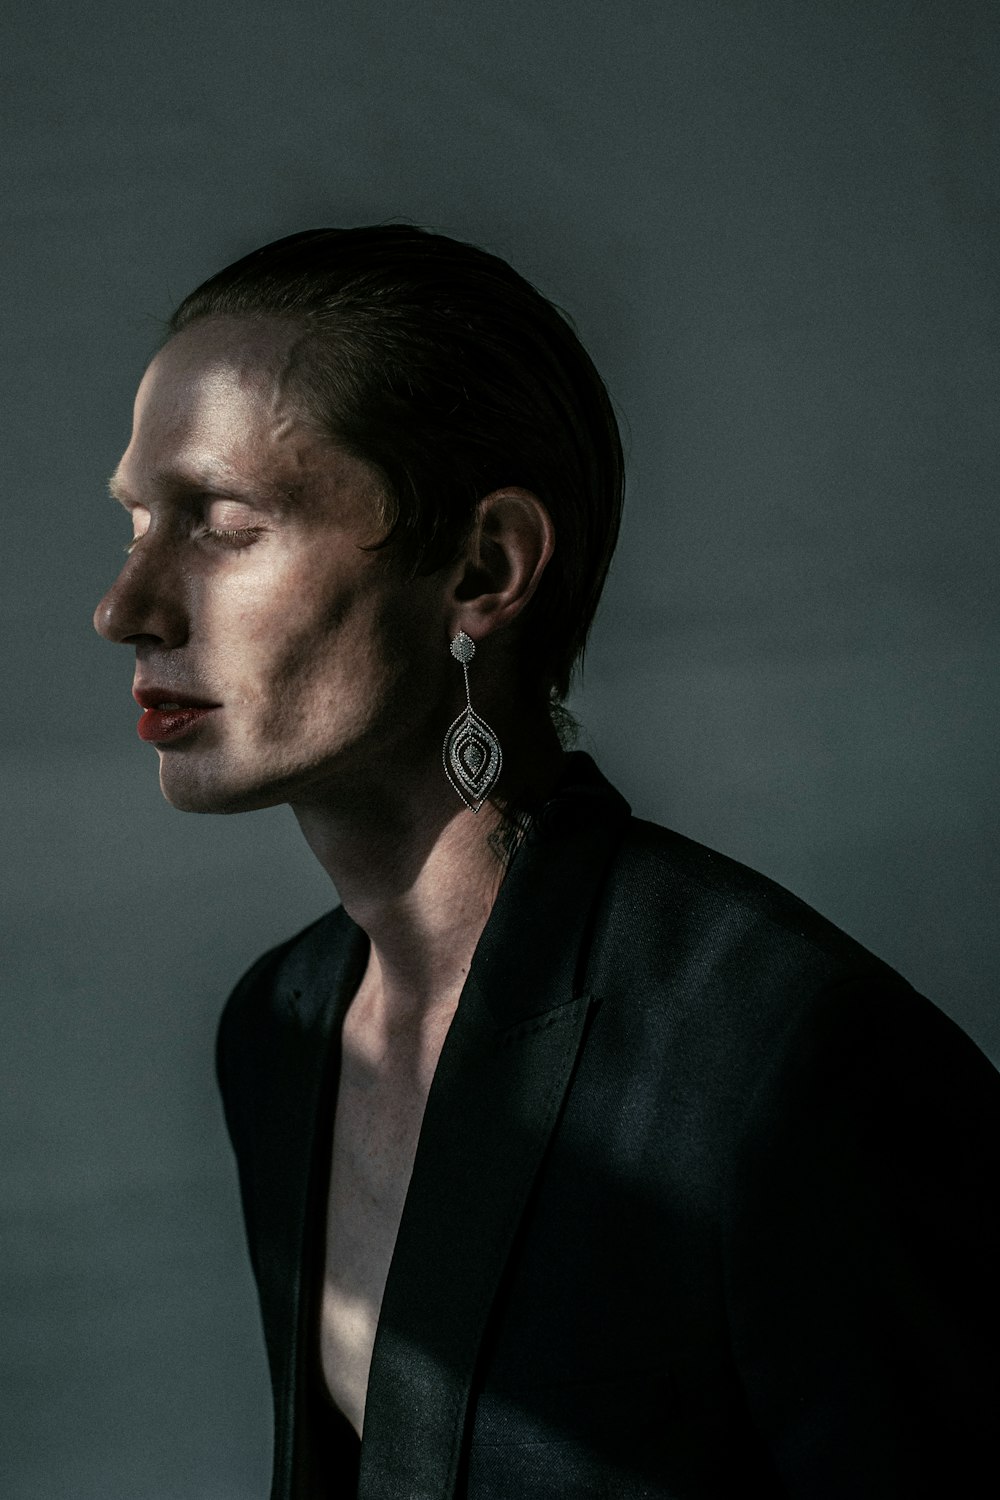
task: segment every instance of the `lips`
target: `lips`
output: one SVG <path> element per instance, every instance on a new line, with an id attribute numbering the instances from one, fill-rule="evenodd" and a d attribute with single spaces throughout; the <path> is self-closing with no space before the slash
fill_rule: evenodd
<path id="1" fill-rule="evenodd" d="M 189 734 L 209 715 L 221 705 L 179 694 L 173 689 L 133 688 L 133 696 L 144 711 L 137 724 L 137 734 L 145 741 L 158 744 L 170 743 Z"/>
<path id="2" fill-rule="evenodd" d="M 147 686 L 135 684 L 132 691 L 134 699 L 143 709 L 163 709 L 210 708 L 220 706 L 215 702 L 195 694 L 179 692 L 176 687 L 151 685 Z"/>

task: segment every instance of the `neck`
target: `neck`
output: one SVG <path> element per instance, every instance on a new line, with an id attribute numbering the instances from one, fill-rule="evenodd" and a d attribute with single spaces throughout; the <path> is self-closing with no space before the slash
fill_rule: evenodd
<path id="1" fill-rule="evenodd" d="M 476 947 L 533 806 L 541 802 L 557 777 L 563 753 L 546 714 L 543 721 L 523 725 L 518 736 L 509 725 L 503 737 L 505 772 L 494 797 L 475 814 L 463 805 L 445 778 L 439 755 L 400 771 L 391 781 L 352 787 L 350 795 L 295 804 L 294 811 L 310 847 L 331 878 L 347 913 L 366 933 L 372 945 L 364 990 L 374 1018 L 386 1031 L 417 1023 L 442 1007 L 455 1006 Z"/>

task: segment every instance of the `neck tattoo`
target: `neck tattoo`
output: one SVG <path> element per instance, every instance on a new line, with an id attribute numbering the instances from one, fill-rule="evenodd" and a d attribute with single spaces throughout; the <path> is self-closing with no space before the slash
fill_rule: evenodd
<path id="1" fill-rule="evenodd" d="M 508 868 L 532 824 L 531 814 L 523 810 L 518 810 L 508 807 L 502 811 L 500 821 L 488 837 L 487 841 L 491 850 L 504 869 Z"/>

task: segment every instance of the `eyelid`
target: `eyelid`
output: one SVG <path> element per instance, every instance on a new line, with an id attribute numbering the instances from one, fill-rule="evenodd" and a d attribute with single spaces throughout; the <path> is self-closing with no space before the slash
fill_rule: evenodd
<path id="1" fill-rule="evenodd" d="M 125 553 L 130 553 L 134 547 L 147 533 L 151 524 L 151 516 L 149 511 L 145 506 L 133 505 L 128 507 L 133 526 L 133 536 L 125 545 Z"/>
<path id="2" fill-rule="evenodd" d="M 206 500 L 204 511 L 205 524 L 209 530 L 235 531 L 244 530 L 259 524 L 260 519 L 259 512 L 250 504 L 243 500 L 232 497 L 211 497 Z"/>
<path id="3" fill-rule="evenodd" d="M 258 526 L 232 529 L 206 528 L 202 534 L 206 538 L 232 548 L 243 548 L 257 541 L 264 532 L 264 528 Z"/>

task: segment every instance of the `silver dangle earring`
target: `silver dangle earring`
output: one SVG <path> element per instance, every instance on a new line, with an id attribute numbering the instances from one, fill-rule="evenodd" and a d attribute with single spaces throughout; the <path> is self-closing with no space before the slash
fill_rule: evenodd
<path id="1" fill-rule="evenodd" d="M 463 630 L 450 641 L 450 653 L 463 667 L 467 705 L 452 724 L 444 741 L 443 754 L 444 769 L 453 788 L 472 811 L 476 814 L 497 783 L 502 765 L 502 752 L 494 731 L 472 709 L 469 687 L 468 665 L 475 654 L 476 644 Z"/>

